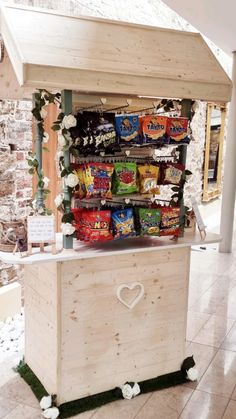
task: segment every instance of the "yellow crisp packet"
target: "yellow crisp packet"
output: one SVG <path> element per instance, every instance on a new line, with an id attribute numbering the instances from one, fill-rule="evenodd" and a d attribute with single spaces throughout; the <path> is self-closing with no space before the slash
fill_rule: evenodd
<path id="1" fill-rule="evenodd" d="M 160 191 L 157 185 L 158 181 L 159 173 L 159 168 L 158 166 L 150 165 L 141 165 L 143 166 L 138 166 L 139 182 L 139 192 L 142 194 L 158 194 L 161 192 Z"/>

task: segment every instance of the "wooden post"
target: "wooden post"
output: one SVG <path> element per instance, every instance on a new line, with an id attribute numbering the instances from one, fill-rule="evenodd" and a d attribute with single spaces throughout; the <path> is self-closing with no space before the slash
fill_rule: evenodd
<path id="1" fill-rule="evenodd" d="M 63 90 L 61 94 L 62 108 L 62 112 L 66 114 L 67 115 L 71 113 L 72 111 L 72 91 L 70 90 Z M 65 213 L 67 214 L 71 212 L 71 206 L 69 203 L 71 200 L 71 194 L 67 186 L 64 181 L 64 201 L 65 199 L 67 203 L 65 206 Z M 63 236 L 63 248 L 68 249 L 72 249 L 73 247 L 73 237 L 71 236 Z M 67 151 L 64 151 L 64 163 L 66 169 L 70 166 L 70 154 L 69 150 L 65 150 Z"/>
<path id="2" fill-rule="evenodd" d="M 191 115 L 191 111 L 192 101 L 188 99 L 183 99 L 181 103 L 181 115 L 182 117 L 186 117 L 190 119 Z M 183 193 L 184 195 L 184 190 L 182 187 L 182 197 L 180 201 L 180 227 L 182 234 L 184 229 L 185 223 L 185 213 L 184 202 L 184 198 Z M 187 151 L 187 145 L 179 145 L 178 149 L 180 153 L 179 160 L 179 162 L 185 166 L 186 165 Z"/>
<path id="3" fill-rule="evenodd" d="M 42 167 L 42 136 L 40 132 L 39 127 L 37 123 L 35 123 L 35 148 L 36 158 L 38 162 L 38 171 L 41 175 Z M 38 180 L 36 189 L 37 193 L 37 204 L 38 208 L 43 208 L 44 204 L 43 195 L 43 188 L 38 186 Z M 33 94 L 33 107 L 35 103 L 35 94 Z"/>

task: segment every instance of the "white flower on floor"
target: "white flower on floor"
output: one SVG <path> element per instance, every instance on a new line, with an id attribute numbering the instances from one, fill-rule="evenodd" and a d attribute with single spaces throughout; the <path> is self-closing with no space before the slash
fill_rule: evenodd
<path id="1" fill-rule="evenodd" d="M 58 408 L 56 407 L 51 407 L 49 408 L 45 410 L 44 410 L 42 414 L 44 418 L 49 419 L 56 419 L 59 415 L 60 413 Z"/>
<path id="2" fill-rule="evenodd" d="M 47 188 L 49 184 L 50 180 L 49 178 L 45 176 L 43 179 L 45 189 L 46 188 Z"/>
<path id="3" fill-rule="evenodd" d="M 58 194 L 54 200 L 54 202 L 57 208 L 60 207 L 63 201 L 63 196 L 64 195 L 60 194 L 59 195 Z"/>
<path id="4" fill-rule="evenodd" d="M 62 223 L 61 226 L 61 228 L 63 235 L 72 235 L 74 233 L 75 229 L 76 228 L 69 223 Z"/>
<path id="5" fill-rule="evenodd" d="M 191 381 L 195 381 L 197 380 L 199 375 L 198 371 L 196 367 L 193 367 L 188 370 L 187 371 L 187 378 Z"/>
<path id="6" fill-rule="evenodd" d="M 77 121 L 75 117 L 74 116 L 70 114 L 71 115 L 65 115 L 62 121 L 62 127 L 66 127 L 64 128 L 68 129 L 72 127 L 75 127 L 77 125 Z"/>
<path id="7" fill-rule="evenodd" d="M 49 396 L 45 396 L 41 399 L 40 404 L 41 409 L 43 409 L 44 410 L 49 408 L 50 406 L 51 408 L 52 402 L 52 398 L 50 394 Z"/>
<path id="8" fill-rule="evenodd" d="M 72 188 L 76 186 L 78 183 L 79 182 L 78 177 L 76 174 L 72 173 L 70 173 L 65 179 L 65 181 L 66 185 Z"/>
<path id="9" fill-rule="evenodd" d="M 141 390 L 140 391 L 140 387 L 138 383 L 135 383 L 132 389 L 133 393 L 133 395 L 134 397 L 139 394 Z"/>
<path id="10" fill-rule="evenodd" d="M 124 384 L 126 385 L 121 386 L 122 394 L 124 398 L 129 400 L 132 399 L 133 395 L 133 391 L 131 386 L 128 384 Z"/>

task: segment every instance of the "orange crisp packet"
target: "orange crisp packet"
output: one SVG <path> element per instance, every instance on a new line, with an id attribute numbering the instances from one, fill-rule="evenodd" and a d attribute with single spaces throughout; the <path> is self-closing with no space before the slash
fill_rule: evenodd
<path id="1" fill-rule="evenodd" d="M 166 137 L 167 117 L 163 116 L 155 115 L 147 115 L 142 118 L 141 122 L 142 126 L 142 133 L 143 139 L 145 143 L 152 143 L 156 144 L 161 143 L 161 144 L 166 142 Z"/>

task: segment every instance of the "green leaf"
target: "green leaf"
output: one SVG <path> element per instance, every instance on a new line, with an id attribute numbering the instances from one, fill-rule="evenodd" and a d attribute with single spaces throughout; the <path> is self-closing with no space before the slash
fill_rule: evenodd
<path id="1" fill-rule="evenodd" d="M 73 213 L 69 212 L 71 213 L 64 214 L 62 218 L 62 222 L 64 223 L 68 223 L 66 222 L 70 223 L 74 220 L 74 216 Z"/>
<path id="2" fill-rule="evenodd" d="M 29 174 L 32 175 L 34 174 L 34 169 L 32 168 L 31 167 L 28 171 Z"/>
<path id="3" fill-rule="evenodd" d="M 38 186 L 39 188 L 43 188 L 44 186 L 44 182 L 41 180 L 38 181 Z"/>
<path id="4" fill-rule="evenodd" d="M 191 175 L 192 175 L 192 172 L 191 171 L 186 169 L 184 173 L 186 174 L 184 175 L 188 175 L 186 176 Z"/>
<path id="5" fill-rule="evenodd" d="M 52 210 L 46 208 L 46 214 L 48 215 L 52 215 Z"/>
<path id="6" fill-rule="evenodd" d="M 49 152 L 49 149 L 45 146 L 43 146 L 42 149 L 43 150 L 46 152 Z"/>
<path id="7" fill-rule="evenodd" d="M 32 160 L 28 160 L 28 165 L 32 167 L 33 165 L 34 167 L 34 164 Z"/>
<path id="8" fill-rule="evenodd" d="M 68 172 L 67 169 L 63 169 L 61 172 L 61 177 L 62 177 L 66 176 Z"/>
<path id="9" fill-rule="evenodd" d="M 59 131 L 61 129 L 60 125 L 54 125 L 51 127 L 53 131 Z"/>
<path id="10" fill-rule="evenodd" d="M 180 189 L 178 189 L 180 188 L 175 186 L 170 189 L 175 192 L 179 192 Z"/>
<path id="11" fill-rule="evenodd" d="M 63 112 L 60 112 L 57 118 L 59 118 L 57 119 L 61 122 L 65 115 Z"/>

